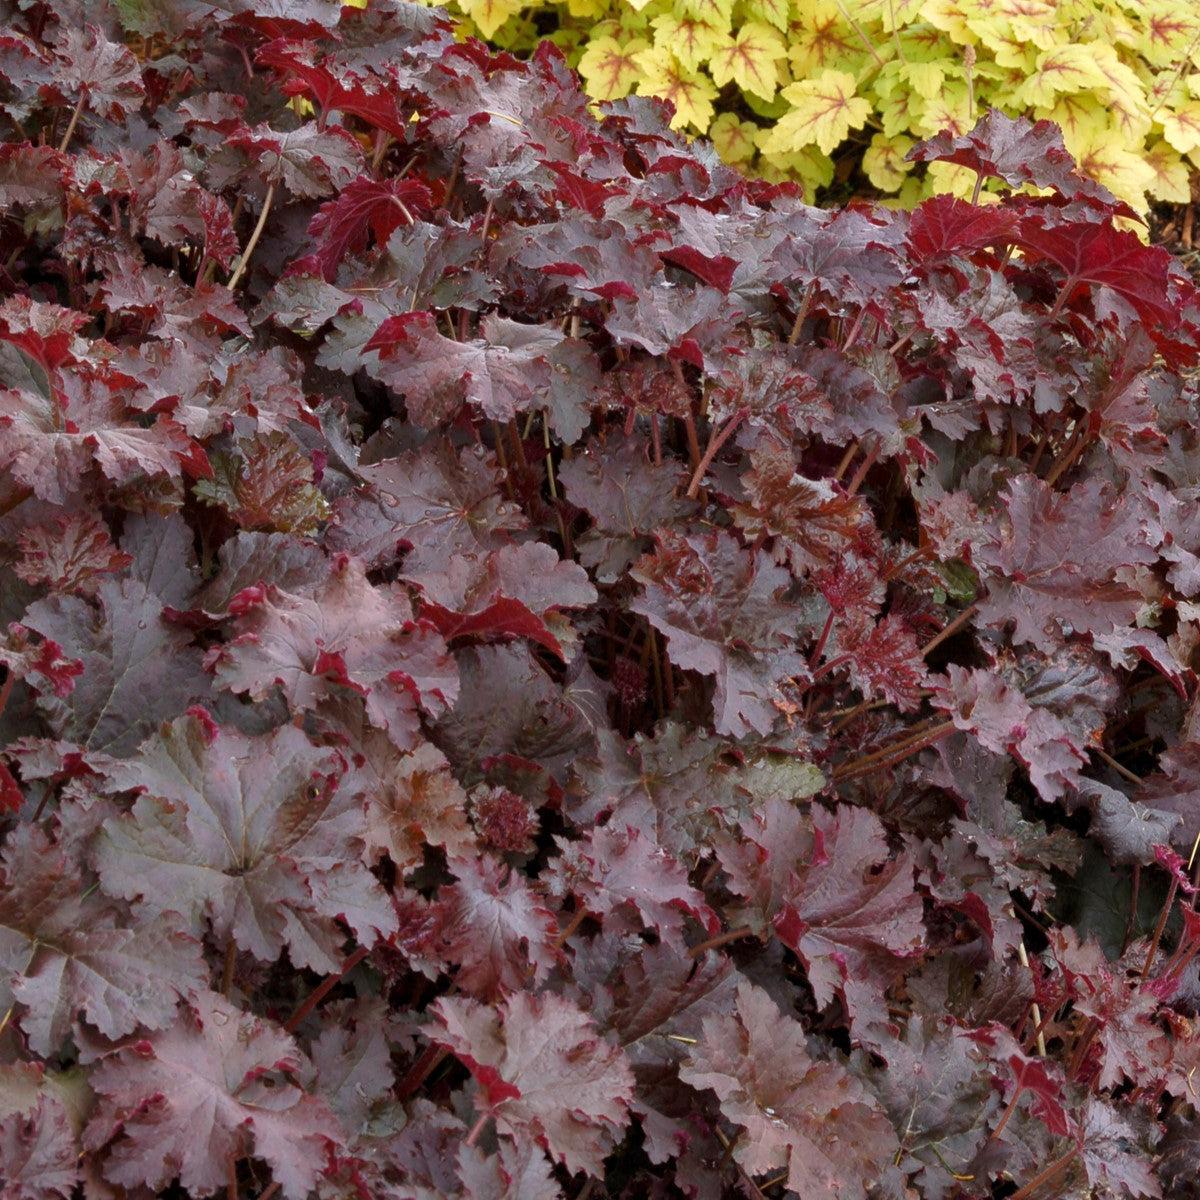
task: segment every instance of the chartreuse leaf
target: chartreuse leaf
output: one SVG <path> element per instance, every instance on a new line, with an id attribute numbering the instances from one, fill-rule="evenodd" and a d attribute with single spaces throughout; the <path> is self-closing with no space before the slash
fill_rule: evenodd
<path id="1" fill-rule="evenodd" d="M 717 93 L 716 88 L 707 75 L 686 68 L 666 49 L 656 47 L 638 53 L 636 60 L 642 74 L 638 86 L 639 94 L 657 97 L 670 102 L 674 109 L 670 127 L 675 129 L 688 127 L 702 133 L 708 129 L 714 112 L 713 103 Z"/>
<path id="2" fill-rule="evenodd" d="M 850 131 L 862 127 L 870 112 L 869 102 L 855 95 L 855 81 L 853 76 L 843 71 L 825 70 L 819 77 L 790 85 L 783 90 L 783 95 L 793 106 L 773 128 L 763 147 L 767 153 L 798 151 L 814 144 L 825 154 L 831 153 Z"/>
<path id="3" fill-rule="evenodd" d="M 775 96 L 778 79 L 777 62 L 787 54 L 783 38 L 767 24 L 749 23 L 741 27 L 732 43 L 717 50 L 712 56 L 711 70 L 714 82 L 719 86 L 724 86 L 732 81 L 741 89 L 755 94 L 769 101 Z"/>
<path id="4" fill-rule="evenodd" d="M 615 100 L 623 98 L 633 89 L 641 74 L 641 70 L 636 57 L 648 48 L 648 42 L 636 38 L 623 44 L 612 37 L 600 37 L 589 42 L 578 65 L 579 72 L 587 83 L 591 95 L 600 100 Z"/>

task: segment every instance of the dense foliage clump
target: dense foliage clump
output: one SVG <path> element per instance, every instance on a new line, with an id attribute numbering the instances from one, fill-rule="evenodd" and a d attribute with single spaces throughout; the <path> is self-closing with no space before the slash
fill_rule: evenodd
<path id="1" fill-rule="evenodd" d="M 590 95 L 609 101 L 633 93 L 662 97 L 675 103 L 673 127 L 709 135 L 725 159 L 772 178 L 800 179 L 809 190 L 870 185 L 909 204 L 936 192 L 970 195 L 972 174 L 944 162 L 916 174 L 906 156 L 916 141 L 949 128 L 964 134 L 987 108 L 1056 121 L 1082 170 L 1140 211 L 1155 201 L 1187 204 L 1200 156 L 1200 8 L 1185 0 L 810 0 L 452 0 L 468 29 L 517 52 L 530 51 L 539 37 L 551 37 L 578 64 Z"/>
<path id="2" fill-rule="evenodd" d="M 971 135 L 937 137 L 914 152 L 1011 191 L 989 207 L 941 196 L 907 211 L 807 208 L 794 187 L 748 182 L 672 132 L 654 101 L 621 101 L 596 118 L 555 50 L 524 63 L 456 39 L 442 15 L 395 0 L 359 10 L 308 0 L 154 7 L 169 27 L 129 45 L 101 5 L 32 4 L 9 16 L 0 102 L 17 135 L 0 148 L 5 263 L 0 304 L 0 832 L 0 1194 L 7 1200 L 127 1195 L 442 1198 L 796 1195 L 808 1200 L 1190 1196 L 1196 1187 L 1200 919 L 1193 880 L 1200 827 L 1200 567 L 1197 292 L 1164 252 L 1115 227 L 1130 210 L 1075 170 L 1055 129 L 989 114 Z"/>

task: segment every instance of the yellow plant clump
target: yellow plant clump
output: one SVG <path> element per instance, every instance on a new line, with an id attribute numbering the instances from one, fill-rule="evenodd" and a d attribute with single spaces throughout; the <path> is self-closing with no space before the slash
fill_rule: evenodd
<path id="1" fill-rule="evenodd" d="M 904 156 L 916 141 L 948 128 L 965 133 L 987 107 L 1054 120 L 1083 169 L 1140 212 L 1154 201 L 1186 202 L 1200 158 L 1200 0 L 562 0 L 447 0 L 468 31 L 520 53 L 546 35 L 564 49 L 595 99 L 617 99 L 631 94 L 661 96 L 675 103 L 675 128 L 709 136 L 725 158 L 767 178 L 800 180 L 810 195 L 861 168 L 874 187 L 908 205 L 935 190 L 971 194 L 975 173 L 941 163 L 916 175 Z"/>

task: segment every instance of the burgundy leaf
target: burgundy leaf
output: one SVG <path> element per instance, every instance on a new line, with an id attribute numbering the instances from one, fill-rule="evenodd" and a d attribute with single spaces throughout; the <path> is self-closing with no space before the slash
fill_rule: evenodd
<path id="1" fill-rule="evenodd" d="M 134 925 L 123 919 L 120 911 L 83 887 L 81 871 L 63 848 L 53 845 L 34 825 L 22 824 L 6 843 L 0 862 L 0 1005 L 16 1017 L 34 1052 L 50 1057 L 82 1017 L 110 1040 L 124 1036 L 143 1026 L 159 1030 L 173 1020 L 178 999 L 205 984 L 208 975 L 197 943 L 182 933 L 175 913 Z"/>
<path id="2" fill-rule="evenodd" d="M 563 609 L 584 607 L 595 600 L 597 593 L 579 564 L 561 560 L 553 548 L 541 542 L 529 542 L 493 550 L 483 559 L 457 554 L 442 572 L 405 570 L 405 577 L 417 585 L 422 595 L 422 611 L 446 639 L 524 637 L 540 644 L 559 657 L 564 657 L 557 635 L 566 632 Z"/>
<path id="3" fill-rule="evenodd" d="M 371 720 L 403 749 L 415 739 L 421 709 L 434 715 L 445 711 L 458 695 L 458 672 L 440 636 L 425 622 L 416 620 L 406 592 L 397 586 L 373 587 L 358 561 L 344 557 L 334 561 L 324 586 L 309 593 L 287 592 L 274 585 L 246 588 L 230 605 L 236 619 L 237 636 L 228 645 L 214 648 L 207 660 L 220 686 L 261 699 L 275 685 L 298 711 L 312 708 L 347 689 L 364 697 Z"/>
<path id="4" fill-rule="evenodd" d="M 178 716 L 191 702 L 206 697 L 211 683 L 200 669 L 201 658 L 186 631 L 165 621 L 162 601 L 137 580 L 105 578 L 97 587 L 97 606 L 74 596 L 56 596 L 34 603 L 23 618 L 28 627 L 56 644 L 64 656 L 82 662 L 82 673 L 65 699 L 43 693 L 41 704 L 56 734 L 92 751 L 121 756 L 129 755 L 158 722 Z"/>
<path id="5" fill-rule="evenodd" d="M 631 827 L 621 830 L 608 826 L 593 830 L 588 837 L 578 843 L 560 843 L 561 854 L 553 863 L 547 880 L 552 891 L 560 895 L 570 895 L 588 912 L 618 926 L 631 908 L 641 922 L 660 935 L 681 931 L 684 915 L 690 915 L 714 933 L 718 920 L 701 893 L 689 885 L 684 868 Z"/>
<path id="6" fill-rule="evenodd" d="M 504 318 L 488 317 L 482 325 L 483 338 L 462 343 L 437 333 L 431 313 L 412 313 L 386 320 L 364 347 L 364 352 L 378 351 L 378 366 L 367 360 L 364 365 L 389 387 L 405 397 L 411 419 L 428 429 L 455 416 L 463 401 L 473 402 L 487 419 L 506 421 L 532 406 L 549 390 L 551 379 L 550 354 L 562 339 L 560 332 L 539 326 L 526 326 Z"/>
<path id="7" fill-rule="evenodd" d="M 915 261 L 926 267 L 951 256 L 968 254 L 984 248 L 1000 248 L 1018 238 L 1018 225 L 1012 214 L 997 206 L 976 206 L 947 195 L 939 195 L 926 200 L 914 210 L 908 233 L 908 244 Z"/>
<path id="8" fill-rule="evenodd" d="M 109 787 L 141 793 L 129 813 L 106 821 L 96 846 L 96 863 L 104 890 L 153 913 L 173 908 L 197 934 L 207 927 L 263 961 L 272 961 L 286 945 L 293 961 L 327 973 L 336 970 L 339 935 L 334 921 L 341 918 L 367 944 L 395 930 L 393 912 L 376 880 L 359 863 L 351 845 L 365 834 L 361 808 L 340 784 L 345 765 L 340 756 L 312 745 L 300 731 L 286 724 L 265 737 L 250 738 L 232 729 L 218 729 L 201 708 L 168 726 L 143 745 L 137 758 L 108 768 Z"/>
<path id="9" fill-rule="evenodd" d="M 866 505 L 860 497 L 846 495 L 823 480 L 810 480 L 797 473 L 793 456 L 772 441 L 764 440 L 750 454 L 751 469 L 743 477 L 748 499 L 732 508 L 735 520 L 749 538 L 774 538 L 777 558 L 786 560 L 797 575 L 822 568 L 841 558 L 869 529 Z"/>
<path id="10" fill-rule="evenodd" d="M 125 46 L 108 40 L 95 25 L 80 28 L 65 27 L 56 50 L 57 87 L 64 101 L 85 103 L 93 111 L 109 119 L 120 120 L 139 104 L 145 90 L 137 61 Z"/>
<path id="11" fill-rule="evenodd" d="M 787 1168 L 787 1186 L 802 1195 L 840 1200 L 867 1197 L 869 1188 L 896 1151 L 896 1137 L 886 1116 L 860 1082 L 835 1063 L 812 1059 L 801 1024 L 782 1013 L 766 992 L 746 981 L 738 986 L 736 1012 L 705 1017 L 702 1038 L 692 1050 L 679 1076 L 693 1087 L 715 1091 L 724 1115 L 744 1132 L 733 1152 L 734 1159 L 753 1177 Z"/>
<path id="12" fill-rule="evenodd" d="M 305 1200 L 323 1167 L 327 1151 L 341 1139 L 326 1104 L 301 1090 L 294 1080 L 305 1062 L 292 1039 L 274 1026 L 240 1010 L 218 994 L 201 990 L 172 1028 L 106 1056 L 91 1074 L 92 1084 L 100 1099 L 87 1135 L 102 1142 L 115 1129 L 117 1140 L 105 1159 L 104 1176 L 118 1186 L 161 1189 L 177 1178 L 182 1186 L 203 1196 L 224 1185 L 227 1162 L 250 1152 L 266 1161 L 287 1200 Z"/>
<path id="13" fill-rule="evenodd" d="M 363 176 L 342 188 L 335 199 L 324 203 L 310 222 L 308 233 L 318 242 L 314 257 L 324 277 L 331 282 L 342 260 L 348 252 L 361 252 L 367 243 L 368 234 L 373 236 L 377 245 L 385 245 L 392 232 L 403 224 L 412 224 L 415 215 L 422 215 L 432 202 L 432 195 L 425 185 L 414 179 L 392 179 L 379 181 Z"/>
<path id="14" fill-rule="evenodd" d="M 1022 117 L 1013 118 L 995 109 L 989 110 L 970 133 L 959 136 L 946 132 L 919 144 L 909 155 L 916 161 L 944 161 L 971 168 L 981 174 L 998 177 L 1014 188 L 1029 184 L 1039 188 L 1053 187 L 1066 199 L 1081 199 L 1116 214 L 1133 216 L 1132 211 L 1104 188 L 1078 171 L 1074 160 L 1066 149 L 1059 129 L 1049 120 L 1030 121 Z"/>
<path id="15" fill-rule="evenodd" d="M 924 940 L 921 902 L 913 887 L 912 861 L 906 854 L 890 855 L 879 820 L 863 809 L 843 805 L 834 812 L 814 807 L 812 855 L 786 890 L 784 904 L 773 920 L 779 938 L 802 958 L 818 1004 L 827 1004 L 836 992 L 844 996 L 850 1011 L 866 1024 L 882 1016 L 882 995 L 906 957 L 917 954 Z"/>
<path id="16" fill-rule="evenodd" d="M 476 847 L 467 820 L 467 796 L 455 779 L 444 756 L 430 743 L 421 743 L 412 753 L 399 759 L 379 782 L 366 793 L 366 824 L 362 835 L 371 861 L 387 855 L 399 870 L 406 871 L 421 864 L 425 844 L 440 846 L 453 858 L 463 858 Z"/>
<path id="17" fill-rule="evenodd" d="M 990 592 L 981 609 L 981 619 L 990 624 L 1014 623 L 1014 640 L 1029 642 L 1049 652 L 1060 642 L 1063 625 L 1077 633 L 1103 634 L 1132 621 L 1142 600 L 1132 586 L 1115 577 L 1119 567 L 1154 561 L 1143 520 L 1134 505 L 1117 497 L 1100 481 L 1082 481 L 1065 494 L 1057 493 L 1033 475 L 1023 475 L 1013 480 L 1004 496 L 1005 516 L 986 542 L 975 550 L 975 559 L 985 568 Z"/>
<path id="18" fill-rule="evenodd" d="M 341 190 L 355 178 L 362 166 L 362 151 L 354 138 L 344 130 L 331 128 L 322 130 L 311 124 L 305 124 L 290 132 L 277 131 L 264 123 L 252 129 L 244 128 L 229 135 L 227 144 L 244 152 L 254 165 L 253 170 L 271 185 L 280 182 L 295 196 L 306 199 L 318 198 Z"/>
<path id="19" fill-rule="evenodd" d="M 107 526 L 94 515 L 75 513 L 56 518 L 53 522 L 24 530 L 17 541 L 22 556 L 15 569 L 20 578 L 31 584 L 41 584 L 54 591 L 93 596 L 103 576 L 118 572 L 133 561 L 132 556 L 114 546 Z"/>
<path id="20" fill-rule="evenodd" d="M 526 529 L 528 520 L 516 505 L 504 498 L 499 486 L 502 478 L 494 457 L 481 450 L 467 447 L 455 452 L 441 443 L 435 448 L 424 448 L 359 468 L 366 486 L 338 500 L 326 542 L 336 549 L 352 550 L 375 566 L 391 563 L 406 549 L 405 568 L 415 572 L 444 565 L 458 554 L 480 555 L 509 543 L 510 535 Z"/>
<path id="21" fill-rule="evenodd" d="M 1170 333 L 1180 324 L 1179 303 L 1171 293 L 1172 261 L 1168 253 L 1160 247 L 1146 247 L 1135 234 L 1105 224 L 1097 225 L 1087 222 L 1044 223 L 1035 216 L 1022 221 L 1021 244 L 1025 252 L 1053 262 L 1067 275 L 1061 286 L 1061 295 L 1068 299 L 1081 284 L 1107 287 L 1126 300 L 1142 320 L 1150 336 L 1160 343 L 1159 331 Z"/>
<path id="22" fill-rule="evenodd" d="M 528 983 L 541 981 L 558 957 L 557 924 L 552 914 L 519 874 L 512 873 L 488 858 L 470 858 L 451 861 L 451 870 L 458 881 L 443 891 L 445 954 L 460 966 L 456 981 L 469 992 L 486 997 L 515 992 L 519 994 Z"/>
<path id="23" fill-rule="evenodd" d="M 425 1031 L 462 1060 L 477 1081 L 475 1103 L 480 1112 L 494 1117 L 499 1131 L 521 1144 L 533 1141 L 573 1172 L 601 1173 L 603 1157 L 627 1123 L 633 1080 L 622 1051 L 601 1037 L 585 1013 L 570 1001 L 548 992 L 540 996 L 521 992 L 493 1010 L 467 999 L 442 999 L 433 1008 L 435 1023 Z"/>
<path id="24" fill-rule="evenodd" d="M 37 1097 L 32 1109 L 5 1112 L 0 1119 L 0 1166 L 5 1182 L 4 1200 L 69 1200 L 75 1193 L 80 1177 L 78 1163 L 79 1151 L 67 1112 L 62 1102 L 45 1094 Z"/>
<path id="25" fill-rule="evenodd" d="M 790 647 L 796 624 L 795 610 L 782 598 L 790 577 L 771 563 L 766 554 L 743 551 L 727 533 L 686 538 L 666 531 L 659 534 L 656 552 L 641 559 L 630 573 L 642 586 L 642 595 L 631 605 L 666 636 L 671 659 L 676 665 L 715 678 L 714 715 L 717 732 L 736 735 L 769 729 L 777 713 L 773 701 L 785 679 L 804 670 L 804 660 Z"/>

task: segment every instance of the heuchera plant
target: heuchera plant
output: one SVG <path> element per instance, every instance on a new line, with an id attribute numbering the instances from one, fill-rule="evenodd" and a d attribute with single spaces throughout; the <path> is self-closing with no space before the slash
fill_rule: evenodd
<path id="1" fill-rule="evenodd" d="M 1200 1147 L 1196 848 L 1200 830 L 1200 731 L 1194 665 L 1200 634 L 1200 437 L 1197 426 L 1200 297 L 1169 256 L 1113 224 L 1130 210 L 1074 170 L 1055 129 L 989 114 L 971 135 L 937 137 L 914 152 L 1012 190 L 994 206 L 941 196 L 906 211 L 806 208 L 793 188 L 748 182 L 673 133 L 655 101 L 621 101 L 597 118 L 553 49 L 526 64 L 455 39 L 441 14 L 387 0 L 364 11 L 308 0 L 160 5 L 170 35 L 128 44 L 103 4 L 29 4 L 10 14 L 0 64 L 10 138 L 0 151 L 5 258 L 0 320 L 0 660 L 3 664 L 0 889 L 0 1194 L 7 1200 L 131 1196 L 540 1200 L 563 1196 L 940 1200 L 1194 1196 Z"/>
<path id="2" fill-rule="evenodd" d="M 833 184 L 840 195 L 859 169 L 872 186 L 910 205 L 935 192 L 970 197 L 974 173 L 940 161 L 917 173 L 906 156 L 915 141 L 950 128 L 965 134 L 987 108 L 1056 121 L 1081 170 L 1141 212 L 1154 203 L 1188 204 L 1200 156 L 1200 7 L 1189 0 L 773 0 L 451 0 L 469 29 L 513 52 L 531 50 L 539 37 L 551 37 L 577 64 L 591 96 L 612 100 L 635 92 L 672 100 L 673 126 L 709 136 L 726 160 L 768 177 L 798 179 L 812 194 Z"/>

